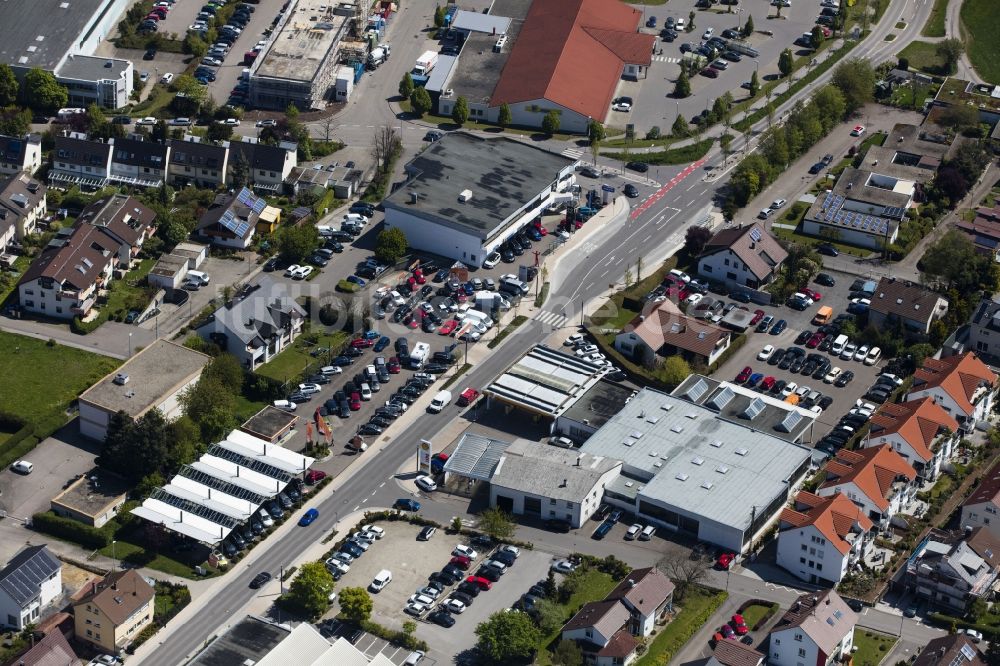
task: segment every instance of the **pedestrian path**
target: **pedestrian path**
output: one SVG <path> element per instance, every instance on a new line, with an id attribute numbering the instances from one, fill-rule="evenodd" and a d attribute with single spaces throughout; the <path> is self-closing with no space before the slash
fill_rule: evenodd
<path id="1" fill-rule="evenodd" d="M 562 151 L 561 153 L 562 155 L 572 159 L 579 159 L 583 157 L 583 150 L 571 148 Z"/>
<path id="2" fill-rule="evenodd" d="M 537 316 L 534 318 L 544 324 L 551 325 L 557 327 L 562 327 L 568 319 L 566 315 L 544 310 L 540 310 Z"/>
<path id="3" fill-rule="evenodd" d="M 656 62 L 671 63 L 676 63 L 681 62 L 682 58 L 678 57 L 661 56 L 657 55 L 658 56 L 652 56 L 652 60 Z"/>

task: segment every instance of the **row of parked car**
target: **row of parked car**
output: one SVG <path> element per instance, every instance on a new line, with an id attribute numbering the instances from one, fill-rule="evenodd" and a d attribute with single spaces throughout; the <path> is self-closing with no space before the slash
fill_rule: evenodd
<path id="1" fill-rule="evenodd" d="M 286 489 L 278 494 L 275 499 L 267 502 L 245 523 L 235 528 L 221 544 L 221 552 L 227 557 L 232 558 L 239 552 L 247 549 L 251 543 L 260 537 L 266 529 L 273 526 L 275 519 L 282 519 L 286 511 L 292 510 L 295 504 L 302 496 L 302 482 L 298 479 L 293 479 Z"/>
<path id="2" fill-rule="evenodd" d="M 363 556 L 375 542 L 382 539 L 385 533 L 384 529 L 376 525 L 365 525 L 349 536 L 341 545 L 338 551 L 325 561 L 325 566 L 336 582 L 350 570 L 350 565 L 357 559 Z"/>

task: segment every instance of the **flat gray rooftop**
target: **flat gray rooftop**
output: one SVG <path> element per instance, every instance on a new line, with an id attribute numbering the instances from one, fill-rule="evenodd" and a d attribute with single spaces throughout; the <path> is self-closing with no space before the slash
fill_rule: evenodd
<path id="1" fill-rule="evenodd" d="M 559 415 L 571 406 L 594 386 L 604 374 L 603 367 L 542 345 L 538 345 L 530 350 L 483 390 L 489 397 L 528 411 L 551 418 Z"/>
<path id="2" fill-rule="evenodd" d="M 239 427 L 243 431 L 270 441 L 291 427 L 297 421 L 298 417 L 292 413 L 267 405 Z"/>
<path id="3" fill-rule="evenodd" d="M 643 389 L 614 417 L 584 443 L 579 451 L 593 456 L 617 459 L 624 461 L 623 473 L 645 482 L 638 494 L 641 498 L 717 522 L 739 527 L 749 526 L 754 506 L 758 512 L 771 505 L 808 466 L 810 450 L 769 434 L 725 420 L 707 408 L 652 389 Z"/>
<path id="4" fill-rule="evenodd" d="M 848 167 L 843 172 L 832 190 L 833 194 L 838 195 L 850 200 L 870 204 L 874 209 L 872 214 L 879 214 L 879 207 L 894 207 L 905 208 L 910 201 L 910 195 L 904 192 L 873 185 L 871 183 L 881 181 L 880 175 L 867 170 Z"/>
<path id="5" fill-rule="evenodd" d="M 314 80 L 320 69 L 326 62 L 330 51 L 334 49 L 346 32 L 349 16 L 339 12 L 339 7 L 330 0 L 299 0 L 293 3 L 281 29 L 271 38 L 261 64 L 254 72 L 255 76 L 276 78 L 309 82 Z"/>
<path id="6" fill-rule="evenodd" d="M 438 222 L 464 232 L 477 234 L 484 240 L 489 239 L 515 212 L 556 183 L 560 172 L 574 164 L 573 159 L 509 138 L 484 139 L 464 132 L 451 132 L 427 148 L 406 165 L 409 180 L 384 200 L 384 205 Z M 459 195 L 466 190 L 471 191 L 471 199 L 459 202 Z"/>
<path id="7" fill-rule="evenodd" d="M 583 455 L 574 450 L 569 450 L 525 440 L 517 440 L 504 451 L 490 481 L 492 485 L 564 501 L 582 502 L 598 483 L 603 475 L 620 466 L 620 462 L 613 459 Z"/>
<path id="8" fill-rule="evenodd" d="M 582 395 L 575 403 L 563 412 L 562 416 L 581 423 L 586 422 L 590 427 L 599 428 L 622 409 L 633 392 L 631 388 L 608 381 L 599 381 Z"/>
<path id="9" fill-rule="evenodd" d="M 109 505 L 126 493 L 132 486 L 116 475 L 99 468 L 94 468 L 83 475 L 64 491 L 52 499 L 52 503 L 61 505 L 86 515 L 93 516 L 102 512 Z"/>
<path id="10" fill-rule="evenodd" d="M 130 64 L 128 60 L 76 55 L 67 59 L 59 69 L 58 76 L 62 78 L 90 81 L 102 79 L 119 79 L 126 75 Z"/>
<path id="11" fill-rule="evenodd" d="M 216 639 L 192 660 L 187 662 L 187 666 L 228 666 L 257 663 L 290 634 L 290 630 L 252 616 L 247 616 Z"/>
<path id="12" fill-rule="evenodd" d="M 132 357 L 116 371 L 103 378 L 80 396 L 80 400 L 91 403 L 113 413 L 124 411 L 132 417 L 137 417 L 195 377 L 211 359 L 207 355 L 162 339 L 156 341 Z M 121 373 L 128 375 L 129 381 L 123 385 L 114 384 L 114 378 Z"/>
<path id="13" fill-rule="evenodd" d="M 516 38 L 516 24 L 512 23 L 510 29 L 515 35 L 508 34 L 508 42 L 500 53 L 494 52 L 493 48 L 498 36 L 476 32 L 471 33 L 463 46 L 454 74 L 447 86 L 455 91 L 455 96 L 464 96 L 472 104 L 489 104 Z"/>
<path id="14" fill-rule="evenodd" d="M 0 11 L 0 61 L 15 67 L 31 68 L 36 67 L 51 71 L 74 45 L 87 25 L 115 4 L 115 0 L 34 0 L 30 3 L 4 2 Z"/>

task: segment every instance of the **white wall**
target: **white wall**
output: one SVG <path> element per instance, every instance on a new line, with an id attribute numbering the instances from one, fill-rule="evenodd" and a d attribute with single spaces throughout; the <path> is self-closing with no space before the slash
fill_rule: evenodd
<path id="1" fill-rule="evenodd" d="M 989 502 L 962 506 L 960 527 L 964 528 L 967 526 L 973 528 L 980 527 L 984 527 L 996 538 L 1000 538 L 1000 512 L 995 505 Z"/>
<path id="2" fill-rule="evenodd" d="M 843 554 L 835 547 L 811 524 L 801 529 L 791 528 L 778 533 L 777 564 L 802 580 L 808 582 L 816 582 L 813 575 L 830 581 L 839 582 L 846 572 L 849 559 L 848 555 Z M 809 566 L 809 561 L 813 561 L 813 567 Z"/>
<path id="3" fill-rule="evenodd" d="M 104 410 L 100 408 L 85 402 L 80 402 L 79 407 L 79 414 L 80 430 L 81 434 L 89 438 L 99 441 L 105 441 L 107 434 L 107 430 L 110 419 L 110 414 Z"/>
<path id="4" fill-rule="evenodd" d="M 746 264 L 731 250 L 724 250 L 702 258 L 699 263 L 698 271 L 701 276 L 710 280 L 736 283 L 742 286 L 748 286 L 748 281 L 755 282 L 759 279 L 754 273 L 747 269 Z"/>
<path id="5" fill-rule="evenodd" d="M 391 207 L 385 207 L 385 229 L 398 228 L 405 233 L 409 247 L 433 252 L 440 255 L 463 262 L 471 266 L 480 267 L 488 253 L 483 248 L 482 239 L 475 235 L 452 229 L 401 210 Z"/>
<path id="6" fill-rule="evenodd" d="M 871 234 L 852 229 L 847 229 L 838 225 L 831 225 L 821 224 L 813 220 L 803 219 L 803 232 L 812 235 L 855 246 L 878 250 L 882 248 L 885 240 L 885 236 Z M 894 243 L 898 236 L 898 227 L 893 227 L 889 236 L 889 243 Z"/>
<path id="7" fill-rule="evenodd" d="M 801 664 L 808 666 L 816 666 L 820 663 L 818 646 L 798 627 L 793 627 L 785 630 L 771 633 L 769 643 L 769 652 L 767 663 L 773 666 L 797 666 Z"/>

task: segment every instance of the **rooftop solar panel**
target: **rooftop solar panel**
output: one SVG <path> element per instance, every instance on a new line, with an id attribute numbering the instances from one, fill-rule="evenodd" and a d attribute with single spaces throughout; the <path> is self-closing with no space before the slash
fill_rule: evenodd
<path id="1" fill-rule="evenodd" d="M 150 497 L 181 510 L 200 517 L 217 524 L 231 529 L 237 525 L 238 521 L 233 518 L 222 513 L 192 501 L 178 497 L 159 488 L 155 488 Z"/>
<path id="2" fill-rule="evenodd" d="M 291 475 L 278 468 L 258 460 L 252 459 L 222 447 L 215 445 L 208 452 L 208 454 L 223 459 L 261 474 L 280 481 L 287 484 L 291 479 Z"/>

